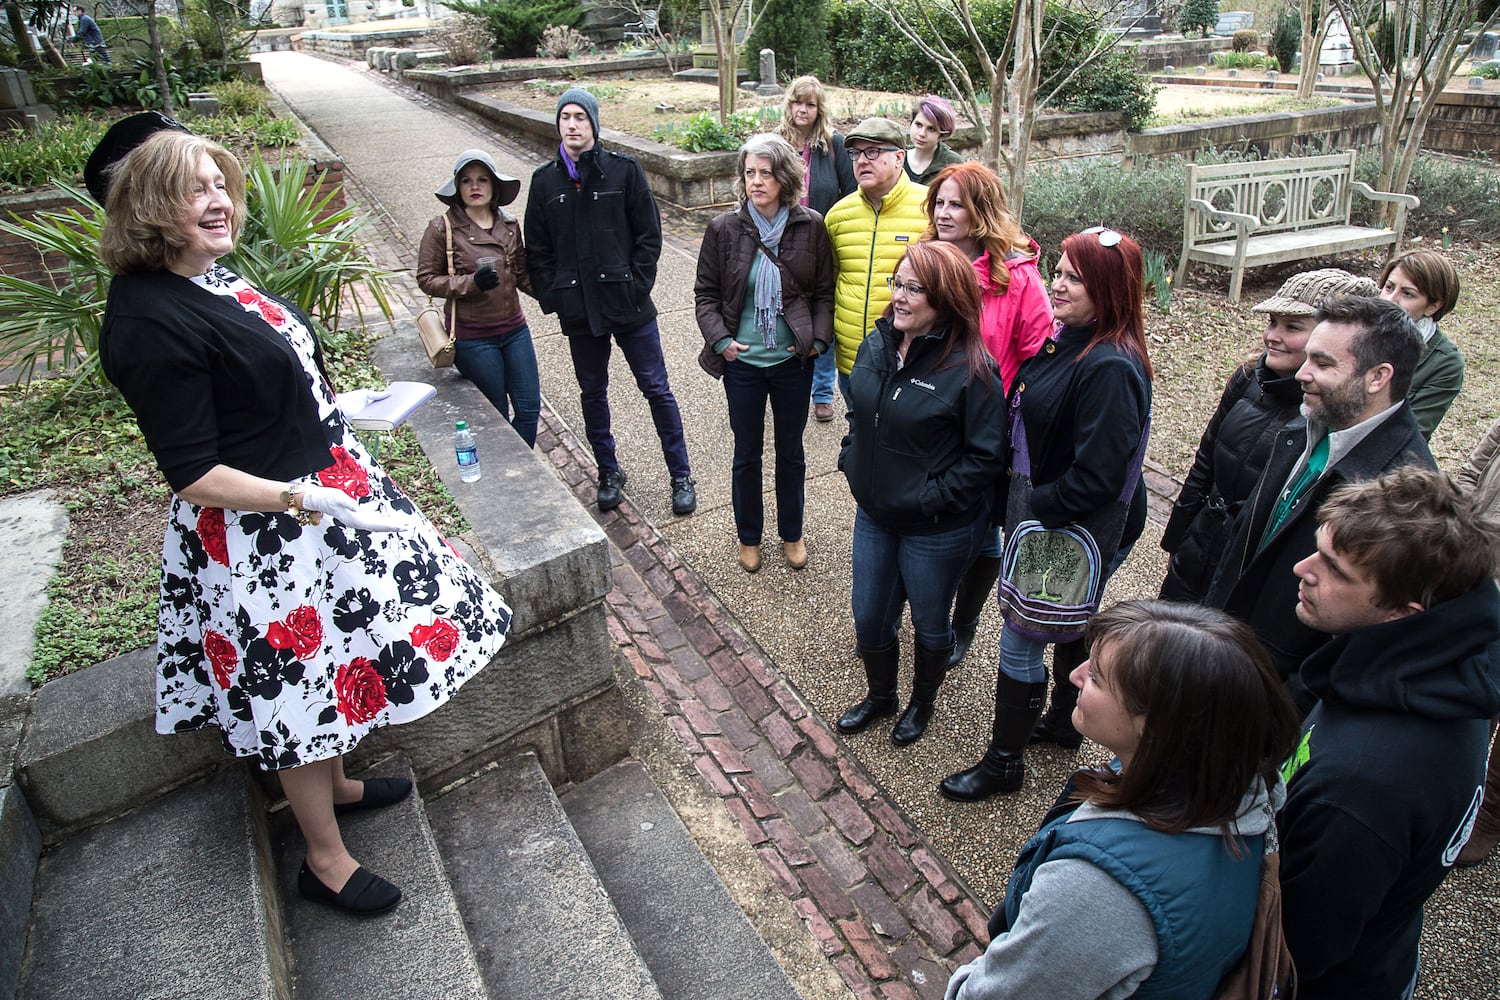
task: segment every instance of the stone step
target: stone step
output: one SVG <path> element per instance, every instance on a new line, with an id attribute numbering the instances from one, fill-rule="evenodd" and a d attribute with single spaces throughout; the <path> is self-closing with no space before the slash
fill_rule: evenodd
<path id="1" fill-rule="evenodd" d="M 598 875 L 533 754 L 506 759 L 428 804 L 428 812 L 491 997 L 507 1000 L 661 1000 L 661 993 L 599 881 Z"/>
<path id="2" fill-rule="evenodd" d="M 159 1000 L 213 997 L 217 1000 L 284 1000 L 288 997 L 282 934 L 269 887 L 269 846 L 259 798 L 244 767 L 230 767 L 202 781 L 179 788 L 141 810 L 74 835 L 45 851 L 38 869 L 31 925 L 17 995 L 22 1000 L 65 997 L 69 1000 Z"/>
<path id="3" fill-rule="evenodd" d="M 725 887 L 665 797 L 639 762 L 625 761 L 564 792 L 560 798 L 605 887 L 666 1000 L 797 1000 L 801 996 Z"/>
<path id="4" fill-rule="evenodd" d="M 310 1000 L 357 997 L 415 1000 L 486 1000 L 488 996 L 418 791 L 403 801 L 383 809 L 346 815 L 339 820 L 346 845 L 359 862 L 402 888 L 403 899 L 393 912 L 366 920 L 302 899 L 295 884 L 305 856 L 305 842 L 289 816 L 279 819 L 275 847 L 277 883 L 283 897 L 295 995 Z M 392 757 L 358 776 L 413 777 L 411 766 L 404 758 Z"/>

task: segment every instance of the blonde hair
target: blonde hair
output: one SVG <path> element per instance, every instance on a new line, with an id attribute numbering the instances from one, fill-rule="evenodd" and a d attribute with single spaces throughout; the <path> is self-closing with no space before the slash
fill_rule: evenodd
<path id="1" fill-rule="evenodd" d="M 783 109 L 782 122 L 774 132 L 784 139 L 800 154 L 804 144 L 809 145 L 821 155 L 831 147 L 833 130 L 827 106 L 825 91 L 822 83 L 816 76 L 805 75 L 795 79 L 788 85 Z M 812 102 L 818 107 L 817 115 L 808 132 L 805 138 L 791 122 L 793 104 L 800 102 Z"/>
<path id="2" fill-rule="evenodd" d="M 164 130 L 149 137 L 112 168 L 106 204 L 107 219 L 100 240 L 100 258 L 113 274 L 166 270 L 187 241 L 179 229 L 180 216 L 194 198 L 199 160 L 206 152 L 223 174 L 233 209 L 230 221 L 231 238 L 237 242 L 244 222 L 246 189 L 243 171 L 233 154 L 213 140 L 174 130 Z"/>

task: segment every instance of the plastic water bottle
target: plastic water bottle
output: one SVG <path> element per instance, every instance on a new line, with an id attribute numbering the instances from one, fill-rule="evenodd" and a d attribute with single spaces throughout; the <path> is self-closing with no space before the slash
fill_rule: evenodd
<path id="1" fill-rule="evenodd" d="M 481 478 L 481 468 L 475 439 L 466 422 L 458 420 L 455 425 L 454 446 L 461 480 L 466 483 L 475 482 Z"/>

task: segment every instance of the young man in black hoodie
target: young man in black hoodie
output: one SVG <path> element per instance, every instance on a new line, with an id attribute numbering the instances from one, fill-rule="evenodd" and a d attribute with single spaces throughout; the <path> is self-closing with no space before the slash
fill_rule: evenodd
<path id="1" fill-rule="evenodd" d="M 1300 584 L 1295 614 L 1304 624 L 1334 637 L 1302 663 L 1301 677 L 1318 702 L 1306 719 L 1299 748 L 1283 769 L 1289 795 L 1279 818 L 1284 932 L 1301 977 L 1301 1000 L 1403 1000 L 1415 989 L 1423 904 L 1442 881 L 1469 835 L 1481 802 L 1491 718 L 1500 708 L 1500 593 L 1495 582 L 1500 526 L 1480 515 L 1444 473 L 1407 466 L 1370 481 L 1342 487 L 1318 510 L 1317 551 L 1294 566 Z"/>

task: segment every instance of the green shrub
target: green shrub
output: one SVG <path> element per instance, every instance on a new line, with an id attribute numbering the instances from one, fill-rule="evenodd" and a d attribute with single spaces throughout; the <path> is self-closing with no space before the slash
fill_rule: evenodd
<path id="1" fill-rule="evenodd" d="M 1500 166 L 1487 161 L 1423 155 L 1416 160 L 1406 193 L 1416 195 L 1421 201 L 1419 208 L 1409 214 L 1407 232 L 1436 238 L 1447 228 L 1468 237 L 1489 240 L 1500 238 Z M 1375 187 L 1378 179 L 1379 157 L 1376 151 L 1368 151 L 1359 157 L 1357 177 Z M 1374 219 L 1373 204 L 1357 196 L 1353 202 L 1359 220 L 1367 223 Z"/>
<path id="2" fill-rule="evenodd" d="M 575 0 L 451 0 L 444 4 L 459 13 L 474 15 L 484 21 L 491 35 L 493 49 L 500 57 L 521 58 L 533 57 L 546 27 L 556 25 L 577 28 L 585 15 L 583 9 Z"/>
<path id="3" fill-rule="evenodd" d="M 244 116 L 268 112 L 269 106 L 269 93 L 264 86 L 246 80 L 234 79 L 213 84 L 209 89 L 219 100 L 221 113 L 228 115 Z"/>
<path id="4" fill-rule="evenodd" d="M 1500 61 L 1491 60 L 1473 66 L 1470 73 L 1471 76 L 1479 77 L 1485 79 L 1500 79 Z"/>
<path id="5" fill-rule="evenodd" d="M 1234 32 L 1232 39 L 1232 50 L 1236 52 L 1247 52 L 1258 50 L 1261 45 L 1261 37 L 1259 32 L 1253 29 L 1242 29 Z"/>
<path id="6" fill-rule="evenodd" d="M 149 56 L 152 51 L 145 16 L 98 18 L 98 22 L 116 63 L 127 62 L 132 59 Z M 171 53 L 179 49 L 185 40 L 184 32 L 175 18 L 158 17 L 158 32 L 165 52 Z"/>
<path id="7" fill-rule="evenodd" d="M 1178 28 L 1185 35 L 1198 31 L 1206 37 L 1216 24 L 1219 13 L 1218 0 L 1185 0 L 1178 18 Z"/>
<path id="8" fill-rule="evenodd" d="M 83 167 L 91 151 L 109 124 L 80 115 L 69 115 L 50 122 L 42 122 L 35 132 L 18 129 L 0 134 L 0 190 L 23 190 L 47 185 L 56 181 L 73 184 L 81 183 Z"/>
<path id="9" fill-rule="evenodd" d="M 1153 161 L 1137 165 L 1133 171 L 1122 171 L 1119 163 L 1111 157 L 1078 161 L 1039 162 L 1028 169 L 1022 228 L 1040 244 L 1049 266 L 1055 263 L 1062 238 L 1094 225 L 1109 225 L 1133 237 L 1146 250 L 1175 255 L 1182 247 L 1183 167 L 1177 160 Z"/>
<path id="10" fill-rule="evenodd" d="M 1242 52 L 1219 52 L 1212 55 L 1209 62 L 1213 67 L 1228 69 L 1257 69 L 1270 70 L 1279 68 L 1276 57 L 1256 53 Z"/>
<path id="11" fill-rule="evenodd" d="M 755 29 L 746 43 L 744 66 L 757 67 L 760 49 L 769 48 L 776 52 L 778 73 L 786 80 L 805 74 L 827 77 L 832 67 L 828 35 L 828 0 L 766 0 L 760 7 Z"/>
<path id="12" fill-rule="evenodd" d="M 1290 73 L 1294 71 L 1301 44 L 1301 19 L 1299 9 L 1293 5 L 1282 9 L 1278 14 L 1274 29 L 1271 36 L 1270 51 L 1277 61 L 1281 73 Z"/>
<path id="13" fill-rule="evenodd" d="M 1152 300 L 1161 313 L 1170 313 L 1171 295 L 1172 267 L 1169 259 L 1165 253 L 1155 250 L 1145 250 L 1143 254 L 1143 290 L 1146 297 Z"/>
<path id="14" fill-rule="evenodd" d="M 712 112 L 702 112 L 692 117 L 681 132 L 670 133 L 675 144 L 690 152 L 699 152 L 719 150 L 737 150 L 744 140 L 757 131 L 758 123 L 755 113 L 747 111 L 739 111 L 730 115 L 726 123 L 721 124 L 716 114 Z"/>
<path id="15" fill-rule="evenodd" d="M 226 0 L 189 0 L 185 7 L 184 18 L 188 35 L 196 45 L 201 59 L 221 65 L 247 57 L 251 36 L 240 27 L 243 16 L 235 4 Z"/>
<path id="16" fill-rule="evenodd" d="M 935 64 L 892 27 L 887 16 L 866 3 L 837 2 L 830 12 L 828 37 L 833 56 L 835 78 L 845 86 L 907 93 L 946 92 L 947 86 Z M 1124 110 L 1131 116 L 1133 128 L 1141 127 L 1154 106 L 1154 90 L 1128 60 L 1110 57 L 1090 65 L 1073 80 L 1058 99 L 1061 106 L 1070 111 Z M 1093 45 L 1098 33 L 1089 17 L 1058 4 L 1048 4 L 1044 21 L 1051 40 L 1041 57 L 1042 82 L 1061 78 Z M 1013 9 L 1012 0 L 970 0 L 972 19 L 989 53 L 1000 54 Z M 956 19 L 943 8 L 929 7 L 928 11 L 944 40 L 960 55 L 977 86 L 984 89 L 986 82 Z"/>
<path id="17" fill-rule="evenodd" d="M 1105 55 L 1081 71 L 1057 97 L 1057 103 L 1063 110 L 1072 112 L 1111 111 L 1125 112 L 1129 120 L 1128 128 L 1134 132 L 1146 127 L 1154 111 L 1156 95 L 1159 89 L 1138 71 L 1133 58 L 1129 53 L 1117 51 Z"/>

